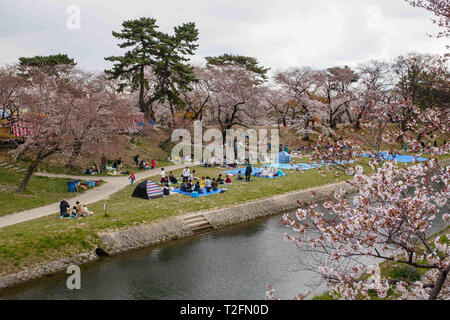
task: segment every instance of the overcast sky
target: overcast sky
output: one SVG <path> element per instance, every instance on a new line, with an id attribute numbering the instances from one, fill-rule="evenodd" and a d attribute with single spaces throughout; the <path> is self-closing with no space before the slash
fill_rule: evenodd
<path id="1" fill-rule="evenodd" d="M 122 53 L 110 31 L 120 31 L 122 21 L 146 16 L 156 18 L 161 30 L 172 33 L 173 26 L 186 22 L 194 21 L 199 29 L 199 47 L 193 62 L 201 63 L 204 56 L 228 53 L 254 56 L 266 67 L 270 67 L 274 71 L 292 66 L 303 66 L 326 67 L 338 65 L 354 66 L 359 62 L 371 59 L 388 59 L 413 51 L 424 53 L 444 53 L 447 39 L 430 39 L 426 33 L 434 34 L 439 30 L 430 20 L 432 16 L 426 10 L 411 7 L 403 0 L 239 0 L 157 0 L 0 0 L 0 63 L 16 62 L 18 57 L 64 53 L 74 58 L 81 68 L 102 70 L 111 66 L 103 57 Z M 80 29 L 76 28 L 76 20 L 72 19 L 74 11 L 67 12 L 71 5 L 80 8 Z"/>

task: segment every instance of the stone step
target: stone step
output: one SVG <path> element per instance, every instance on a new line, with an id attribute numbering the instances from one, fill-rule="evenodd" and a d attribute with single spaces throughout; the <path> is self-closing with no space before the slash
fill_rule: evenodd
<path id="1" fill-rule="evenodd" d="M 203 225 L 205 226 L 200 226 L 195 228 L 191 228 L 191 229 L 195 234 L 202 233 L 208 231 L 212 231 L 213 229 L 214 228 L 210 225 Z"/>
<path id="2" fill-rule="evenodd" d="M 194 229 L 206 226 L 211 226 L 209 222 L 207 221 L 200 221 L 202 222 L 192 223 L 188 224 L 188 226 L 190 229 Z"/>
<path id="3" fill-rule="evenodd" d="M 204 221 L 208 222 L 206 218 L 203 216 L 201 216 L 201 217 L 189 219 L 190 220 L 185 220 L 183 221 L 187 224 L 199 222 L 206 222 Z"/>
<path id="4" fill-rule="evenodd" d="M 204 233 L 214 230 L 213 226 L 211 225 L 204 215 L 200 213 L 201 214 L 196 214 L 188 216 L 183 218 L 183 221 L 190 230 L 195 234 Z"/>
<path id="5" fill-rule="evenodd" d="M 185 221 L 188 221 L 195 220 L 199 218 L 205 218 L 203 214 L 199 213 L 201 214 L 196 214 L 188 216 L 183 217 L 184 222 Z"/>

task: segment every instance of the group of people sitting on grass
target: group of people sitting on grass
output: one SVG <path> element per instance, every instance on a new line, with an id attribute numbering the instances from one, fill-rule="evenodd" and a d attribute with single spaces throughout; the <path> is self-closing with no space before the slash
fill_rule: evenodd
<path id="1" fill-rule="evenodd" d="M 156 167 L 156 163 L 154 159 L 151 160 L 150 163 L 144 160 L 139 158 L 139 155 L 137 155 L 133 158 L 135 162 L 138 169 L 142 170 L 153 169 Z"/>
<path id="2" fill-rule="evenodd" d="M 67 200 L 63 199 L 60 203 L 60 218 L 72 218 L 83 217 L 88 216 L 94 214 L 93 212 L 90 212 L 86 206 L 77 201 L 75 206 L 73 206 L 69 213 L 69 211 L 68 211 L 71 207 L 67 201 Z"/>
<path id="3" fill-rule="evenodd" d="M 92 175 L 99 174 L 100 172 L 100 171 L 97 165 L 95 164 L 93 164 L 90 168 L 86 168 L 84 172 L 84 174 Z"/>
<path id="4" fill-rule="evenodd" d="M 187 182 L 183 181 L 180 187 L 180 191 L 185 192 L 191 193 L 192 192 L 198 192 L 199 194 L 203 193 L 203 189 L 206 189 L 206 192 L 209 193 L 212 191 L 216 191 L 218 188 L 218 183 L 216 179 L 214 178 L 206 177 L 202 177 L 202 180 L 197 180 L 194 185 L 194 182 L 190 179 L 188 179 Z"/>
<path id="5" fill-rule="evenodd" d="M 269 168 L 265 167 L 259 172 L 254 174 L 256 175 L 256 176 L 269 178 L 276 177 L 280 176 L 282 173 L 280 169 L 276 168 Z"/>

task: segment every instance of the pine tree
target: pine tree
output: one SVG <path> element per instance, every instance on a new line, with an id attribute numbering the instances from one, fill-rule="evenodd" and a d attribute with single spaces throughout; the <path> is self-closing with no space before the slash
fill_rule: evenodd
<path id="1" fill-rule="evenodd" d="M 121 32 L 112 32 L 113 36 L 123 41 L 119 44 L 119 48 L 129 48 L 123 56 L 112 56 L 104 59 L 114 63 L 113 69 L 104 71 L 113 79 L 119 79 L 121 82 L 118 89 L 120 93 L 129 86 L 132 92 L 139 91 L 139 99 L 138 103 L 140 110 L 144 113 L 146 120 L 156 121 L 153 108 L 154 104 L 158 102 L 177 105 L 182 103 L 179 96 L 180 90 L 185 89 L 190 90 L 189 86 L 192 82 L 197 80 L 194 75 L 192 67 L 187 63 L 189 60 L 188 56 L 193 55 L 198 45 L 194 43 L 198 40 L 198 31 L 193 22 L 185 23 L 180 26 L 174 27 L 174 36 L 159 31 L 155 19 L 142 17 L 141 19 L 124 21 Z M 152 74 L 152 80 L 148 74 Z"/>

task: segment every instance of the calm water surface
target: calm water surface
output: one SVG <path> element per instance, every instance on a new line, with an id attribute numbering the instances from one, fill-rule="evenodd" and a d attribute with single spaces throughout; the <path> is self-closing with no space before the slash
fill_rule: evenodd
<path id="1" fill-rule="evenodd" d="M 298 270 L 300 259 L 305 259 L 293 243 L 285 242 L 282 236 L 287 229 L 282 228 L 280 221 L 281 215 L 256 220 L 203 235 L 179 240 L 115 257 L 103 259 L 99 262 L 81 267 L 81 290 L 70 290 L 66 288 L 67 274 L 61 273 L 9 289 L 0 293 L 0 299 L 264 299 L 266 284 L 270 282 L 276 290 L 278 296 L 288 299 L 308 288 L 303 284 L 312 278 L 315 274 Z"/>

